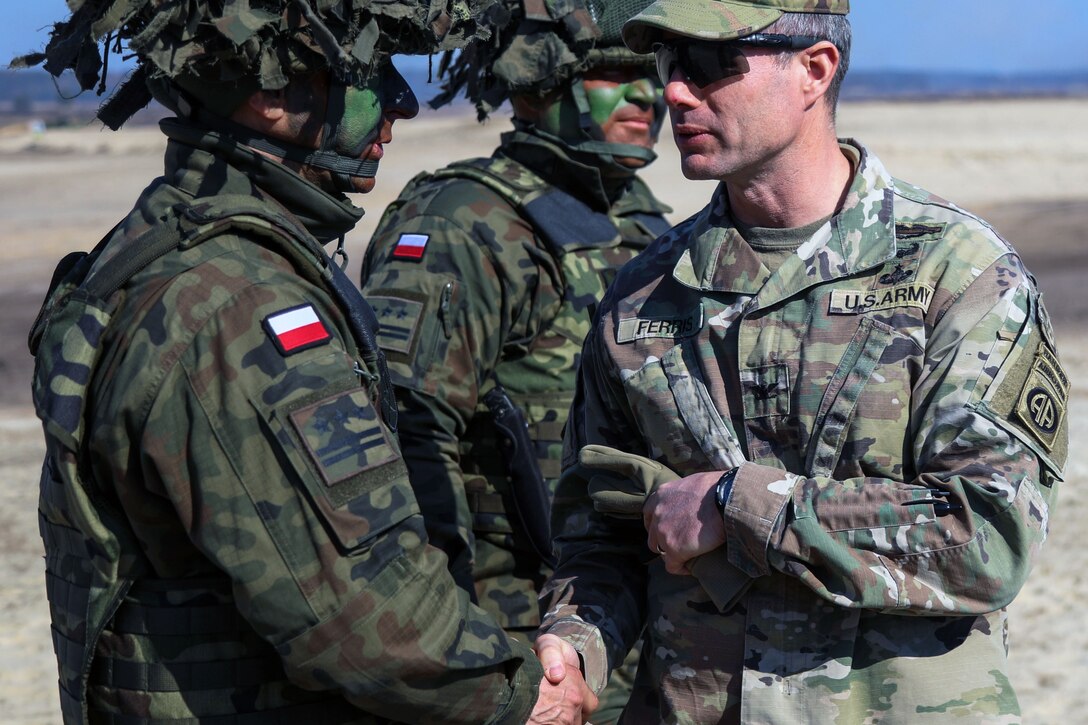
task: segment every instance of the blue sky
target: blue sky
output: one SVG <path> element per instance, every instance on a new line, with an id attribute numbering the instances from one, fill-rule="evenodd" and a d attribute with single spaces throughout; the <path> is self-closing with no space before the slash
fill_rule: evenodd
<path id="1" fill-rule="evenodd" d="M 851 15 L 854 32 L 853 68 L 864 70 L 904 70 L 1014 73 L 1020 71 L 1088 71 L 1088 1 L 1084 0 L 925 0 L 854 0 Z M 41 48 L 48 37 L 48 25 L 67 16 L 65 0 L 4 0 L 0 15 L 0 62 L 5 63 L 14 55 Z"/>

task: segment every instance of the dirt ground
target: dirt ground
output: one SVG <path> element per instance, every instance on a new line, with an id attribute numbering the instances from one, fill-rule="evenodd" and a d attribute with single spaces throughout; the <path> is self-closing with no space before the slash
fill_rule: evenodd
<path id="1" fill-rule="evenodd" d="M 1083 233 L 1088 221 L 1088 99 L 1058 100 L 851 104 L 840 110 L 839 132 L 863 140 L 894 174 L 946 197 L 986 218 L 1020 251 L 1039 282 L 1058 333 L 1061 358 L 1072 381 L 1070 462 L 1049 540 L 1030 580 L 1011 608 L 1011 678 L 1022 700 L 1025 723 L 1079 722 L 1088 708 L 1088 625 L 1080 607 L 1088 603 L 1088 547 L 1080 546 L 1079 522 L 1088 520 L 1088 502 L 1074 493 L 1088 474 L 1088 389 L 1081 376 L 1088 372 L 1088 295 L 1085 291 L 1088 255 Z M 127 211 L 140 189 L 161 170 L 162 137 L 155 128 L 117 132 L 83 130 L 0 134 L 0 388 L 0 548 L 0 721 L 26 724 L 59 722 L 56 677 L 44 591 L 42 552 L 35 514 L 38 470 L 42 454 L 41 433 L 29 403 L 32 362 L 24 342 L 56 261 L 68 251 L 89 248 Z M 458 158 L 489 153 L 499 133 L 509 128 L 501 113 L 481 127 L 470 116 L 432 115 L 396 125 L 375 192 L 355 200 L 370 211 L 348 240 L 352 276 L 382 209 L 414 174 Z M 713 186 L 683 180 L 667 129 L 659 146 L 660 159 L 644 173 L 651 186 L 676 209 L 676 222 L 705 205 Z"/>

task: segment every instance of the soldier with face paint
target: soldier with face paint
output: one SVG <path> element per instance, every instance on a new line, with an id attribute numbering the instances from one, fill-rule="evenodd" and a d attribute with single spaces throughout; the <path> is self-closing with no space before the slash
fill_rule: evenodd
<path id="1" fill-rule="evenodd" d="M 662 215 L 670 210 L 653 196 L 636 172 L 650 162 L 664 111 L 650 56 L 631 53 L 620 43 L 619 28 L 646 2 L 546 2 L 505 3 L 506 23 L 494 39 L 473 44 L 440 65 L 446 92 L 433 102 L 439 106 L 464 90 L 483 118 L 510 98 L 514 127 L 491 157 L 462 161 L 413 179 L 381 219 L 364 261 L 361 283 L 381 322 L 378 342 L 386 353 L 400 408 L 400 434 L 408 466 L 432 541 L 447 553 L 455 580 L 511 632 L 529 639 L 539 622 L 537 595 L 551 560 L 550 502 L 561 459 L 562 433 L 572 397 L 580 348 L 597 304 L 617 270 L 669 226 Z M 593 722 L 613 722 L 627 700 L 635 656 L 626 668 L 616 673 Z"/>
<path id="2" fill-rule="evenodd" d="M 124 41 L 139 59 L 136 73 L 101 107 L 100 118 L 115 129 L 153 95 L 177 114 L 161 123 L 168 140 L 164 175 L 149 185 L 132 210 L 93 250 L 63 260 L 30 339 L 37 363 L 33 394 L 48 446 L 41 482 L 40 515 L 64 722 L 162 722 L 469 723 L 578 722 L 595 703 L 576 669 L 548 682 L 528 645 L 511 638 L 454 583 L 442 553 L 430 545 L 395 434 L 396 410 L 372 311 L 323 247 L 351 229 L 362 213 L 343 193 L 369 191 L 395 121 L 416 115 L 416 99 L 389 60 L 389 52 L 433 52 L 485 33 L 480 2 L 257 0 L 236 3 L 86 2 L 55 28 L 46 51 L 20 60 L 58 73 L 71 67 L 86 88 L 100 75 L 98 39 Z"/>

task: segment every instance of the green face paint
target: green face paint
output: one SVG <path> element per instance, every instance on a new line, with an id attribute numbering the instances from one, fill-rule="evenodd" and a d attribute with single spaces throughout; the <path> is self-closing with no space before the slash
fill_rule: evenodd
<path id="1" fill-rule="evenodd" d="M 621 83 L 615 85 L 586 87 L 586 94 L 592 119 L 599 125 L 603 125 L 617 109 L 628 103 L 627 96 L 632 90 L 632 83 Z"/>
<path id="2" fill-rule="evenodd" d="M 353 157 L 359 155 L 367 143 L 373 141 L 377 134 L 382 118 L 381 74 L 377 74 L 369 79 L 364 87 L 349 86 L 344 91 L 344 111 L 338 127 L 334 148 L 340 153 Z"/>
<path id="3" fill-rule="evenodd" d="M 604 126 L 615 113 L 630 103 L 637 103 L 651 107 L 662 91 L 650 78 L 638 77 L 625 82 L 583 83 L 592 120 L 599 126 Z M 575 102 L 570 92 L 564 92 L 549 105 L 537 120 L 536 125 L 540 130 L 568 141 L 574 142 L 581 139 L 579 128 L 579 113 Z"/>
<path id="4" fill-rule="evenodd" d="M 337 128 L 334 149 L 339 153 L 352 157 L 360 155 L 368 144 L 376 140 L 380 131 L 384 116 L 399 118 L 410 118 L 418 114 L 418 103 L 407 83 L 390 61 L 386 61 L 378 72 L 372 75 L 363 86 L 350 86 L 344 89 L 344 110 Z"/>

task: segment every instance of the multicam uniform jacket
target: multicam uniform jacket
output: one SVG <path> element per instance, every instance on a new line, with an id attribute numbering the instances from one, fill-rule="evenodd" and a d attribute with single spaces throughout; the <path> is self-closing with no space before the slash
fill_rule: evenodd
<path id="1" fill-rule="evenodd" d="M 550 489 L 559 475 L 563 428 L 573 393 L 579 352 L 593 312 L 616 269 L 668 227 L 661 214 L 669 209 L 655 199 L 638 177 L 628 178 L 629 188 L 608 194 L 596 168 L 576 162 L 555 146 L 523 131 L 506 134 L 493 157 L 455 164 L 434 174 L 415 178 L 385 214 L 369 247 L 363 273 L 363 287 L 381 322 L 379 342 L 387 356 L 400 407 L 400 434 L 405 456 L 432 542 L 448 554 L 453 575 L 506 629 L 528 631 L 539 624 L 537 596 L 548 570 L 513 517 L 505 459 L 484 395 L 499 382 L 526 416 L 538 464 Z M 538 208 L 549 221 L 541 223 Z"/>
<path id="2" fill-rule="evenodd" d="M 584 652 L 588 679 L 596 683 L 646 623 L 644 660 L 625 722 L 893 723 L 1018 721 L 1019 708 L 1006 673 L 1006 606 L 1018 592 L 1044 539 L 1067 451 L 1065 412 L 1068 383 L 1055 353 L 1053 334 L 1038 291 L 1016 252 L 983 221 L 915 187 L 893 179 L 865 149 L 849 141 L 842 146 L 858 165 L 844 208 L 778 269 L 766 270 L 730 222 L 721 186 L 708 207 L 660 239 L 624 269 L 611 288 L 584 350 L 578 392 L 568 431 L 571 454 L 557 492 L 554 523 L 560 563 L 543 596 L 550 606 L 542 628 L 565 637 Z M 692 577 L 670 575 L 647 549 L 643 525 L 594 512 L 586 488 L 595 473 L 572 456 L 592 442 L 648 456 L 685 475 L 740 466 L 724 511 L 727 563 L 720 572 L 731 598 L 710 597 Z"/>
<path id="3" fill-rule="evenodd" d="M 167 121 L 166 175 L 148 187 L 132 212 L 105 240 L 84 283 L 46 303 L 38 348 L 35 396 L 45 427 L 48 451 L 42 479 L 41 519 L 65 719 L 128 722 L 222 719 L 239 715 L 251 722 L 524 722 L 535 699 L 541 671 L 528 647 L 513 641 L 453 583 L 440 551 L 430 547 L 394 434 L 383 417 L 378 348 L 351 319 L 367 307 L 320 246 L 351 228 L 360 214 L 350 203 L 327 195 L 285 168 L 179 121 Z M 172 248 L 157 258 L 142 260 L 117 292 L 87 301 L 92 281 L 172 237 Z"/>

